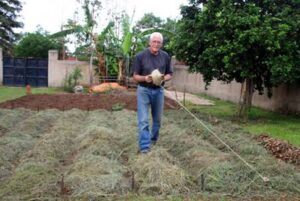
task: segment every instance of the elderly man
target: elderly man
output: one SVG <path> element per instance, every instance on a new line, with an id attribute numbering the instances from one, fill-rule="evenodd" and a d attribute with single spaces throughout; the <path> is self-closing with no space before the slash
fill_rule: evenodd
<path id="1" fill-rule="evenodd" d="M 133 63 L 134 69 L 134 80 L 138 82 L 137 95 L 137 102 L 138 124 L 138 135 L 139 149 L 140 153 L 148 153 L 150 150 L 151 144 L 155 144 L 157 141 L 159 136 L 159 132 L 161 125 L 161 119 L 163 111 L 164 101 L 164 91 L 163 87 L 164 82 L 171 79 L 173 70 L 172 69 L 169 55 L 164 51 L 161 50 L 163 42 L 163 37 L 161 33 L 155 32 L 150 35 L 149 44 L 148 48 L 138 53 L 135 58 Z M 150 133 L 149 122 L 149 108 L 151 109 L 152 125 Z"/>

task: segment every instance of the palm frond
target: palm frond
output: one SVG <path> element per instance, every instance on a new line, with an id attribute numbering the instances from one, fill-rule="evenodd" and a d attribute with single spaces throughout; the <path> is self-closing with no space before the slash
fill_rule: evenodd
<path id="1" fill-rule="evenodd" d="M 63 37 L 73 34 L 80 33 L 84 32 L 84 27 L 83 27 L 79 25 L 74 25 L 73 27 L 59 32 L 53 33 L 55 34 L 50 35 L 50 37 L 54 38 Z"/>
<path id="2" fill-rule="evenodd" d="M 132 45 L 132 39 L 133 35 L 132 33 L 128 31 L 123 41 L 122 46 L 123 53 L 124 55 L 128 55 L 131 47 Z"/>
<path id="3" fill-rule="evenodd" d="M 92 15 L 90 11 L 89 6 L 90 1 L 89 0 L 85 0 L 84 3 L 84 5 L 82 7 L 84 11 L 85 14 L 86 24 L 87 27 L 93 27 L 95 23 L 92 17 Z"/>
<path id="4" fill-rule="evenodd" d="M 103 30 L 100 34 L 98 38 L 100 41 L 103 41 L 106 37 L 107 34 L 111 29 L 114 25 L 114 22 L 110 21 L 108 24 Z"/>

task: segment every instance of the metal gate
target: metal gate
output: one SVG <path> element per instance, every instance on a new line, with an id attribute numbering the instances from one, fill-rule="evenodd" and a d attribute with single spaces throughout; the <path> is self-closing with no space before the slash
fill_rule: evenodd
<path id="1" fill-rule="evenodd" d="M 3 57 L 3 85 L 8 86 L 25 86 L 29 84 L 30 85 L 34 87 L 47 87 L 48 85 L 48 59 L 26 58 Z"/>

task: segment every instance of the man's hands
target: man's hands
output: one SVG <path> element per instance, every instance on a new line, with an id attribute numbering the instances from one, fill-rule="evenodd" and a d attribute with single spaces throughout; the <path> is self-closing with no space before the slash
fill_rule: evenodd
<path id="1" fill-rule="evenodd" d="M 139 82 L 143 82 L 152 83 L 157 85 L 158 86 L 164 86 L 164 82 L 165 82 L 171 79 L 172 77 L 172 75 L 171 74 L 161 75 L 160 74 L 161 78 L 155 77 L 155 83 L 154 82 L 154 78 L 151 74 L 144 76 L 145 75 L 140 75 L 134 74 L 133 78 L 134 78 L 135 81 Z"/>
<path id="2" fill-rule="evenodd" d="M 146 75 L 145 78 L 145 82 L 150 83 L 153 81 L 152 76 L 150 75 Z"/>
<path id="3" fill-rule="evenodd" d="M 163 86 L 164 86 L 165 82 L 164 79 L 164 75 L 161 75 L 160 79 L 160 81 L 161 79 L 160 84 L 156 83 L 153 83 L 158 86 L 160 86 L 158 85 Z M 146 77 L 145 75 L 145 81 L 149 83 L 153 82 L 153 79 L 151 75 L 147 75 Z"/>

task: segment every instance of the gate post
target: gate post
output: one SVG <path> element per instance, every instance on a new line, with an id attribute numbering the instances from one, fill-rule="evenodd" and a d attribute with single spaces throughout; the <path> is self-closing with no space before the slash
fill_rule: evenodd
<path id="1" fill-rule="evenodd" d="M 56 69 L 58 57 L 58 50 L 49 50 L 48 53 L 48 87 L 53 87 L 57 86 L 57 81 L 56 83 L 57 77 L 57 73 L 59 73 L 60 72 L 56 72 Z"/>
<path id="2" fill-rule="evenodd" d="M 3 59 L 2 48 L 0 48 L 0 86 L 3 85 Z"/>

